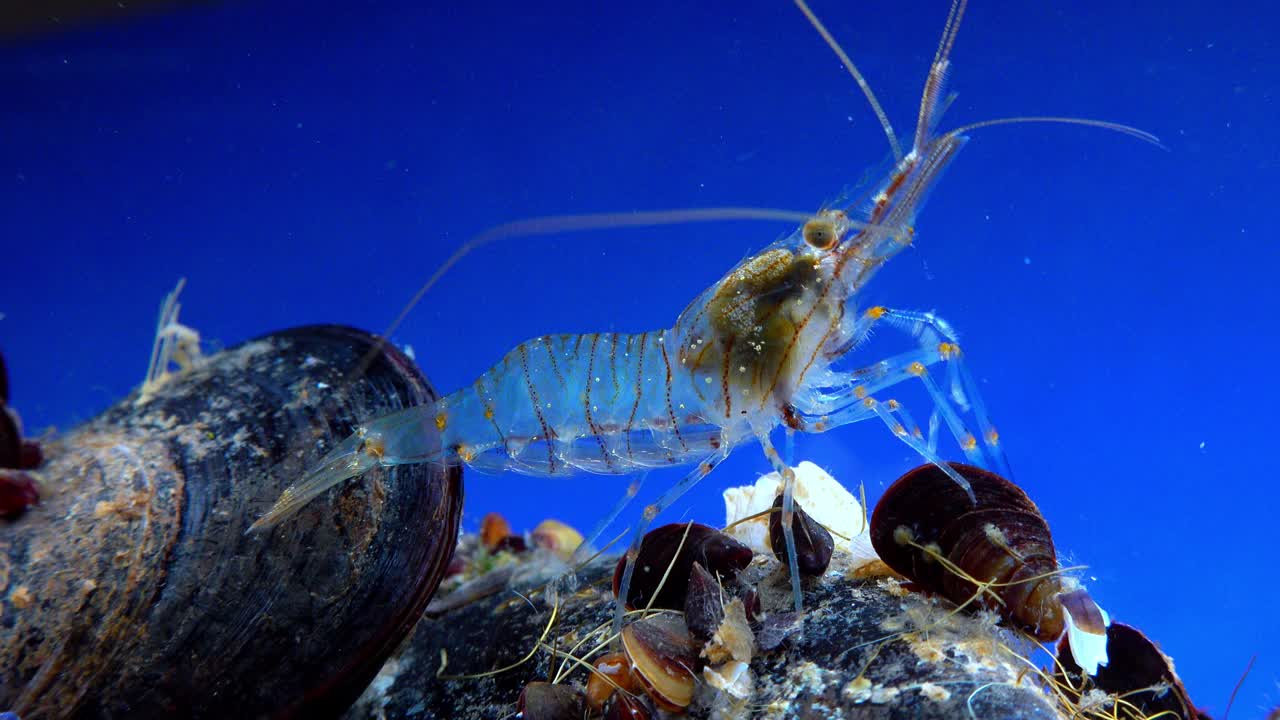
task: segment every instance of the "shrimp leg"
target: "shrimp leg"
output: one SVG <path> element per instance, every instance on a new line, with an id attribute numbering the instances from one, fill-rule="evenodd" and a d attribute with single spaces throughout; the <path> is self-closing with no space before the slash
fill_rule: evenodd
<path id="1" fill-rule="evenodd" d="M 613 523 L 636 496 L 639 492 L 648 473 L 642 472 L 629 484 L 625 493 L 616 503 L 612 509 L 583 540 L 572 553 L 568 561 L 568 569 L 552 582 L 557 591 L 562 587 L 572 591 L 576 589 L 576 573 L 579 564 L 584 562 L 588 553 L 609 526 Z"/>
<path id="2" fill-rule="evenodd" d="M 919 342 L 919 349 L 926 357 L 917 360 L 920 364 L 905 364 L 906 371 L 919 378 L 935 403 L 935 409 L 960 443 L 970 463 L 982 467 L 990 467 L 1005 477 L 1011 477 L 1006 457 L 998 441 L 998 433 L 990 420 L 978 389 L 961 355 L 957 334 L 948 322 L 933 313 L 889 308 L 877 306 L 866 311 L 856 324 L 850 339 L 855 343 L 863 340 L 873 324 L 883 321 L 893 328 L 910 334 Z M 949 393 L 945 393 L 928 373 L 927 367 L 941 361 L 947 363 L 947 382 Z M 972 413 L 991 461 L 987 462 L 975 435 L 962 420 L 961 413 Z"/>
<path id="3" fill-rule="evenodd" d="M 803 612 L 803 600 L 799 574 L 798 561 L 794 535 L 794 493 L 796 477 L 794 471 L 789 465 L 789 459 L 784 461 L 772 444 L 767 428 L 757 429 L 757 436 L 767 458 L 782 480 L 783 505 L 780 520 L 782 525 L 793 596 L 794 610 L 798 613 Z"/>
<path id="4" fill-rule="evenodd" d="M 700 462 L 682 479 L 666 491 L 652 504 L 645 507 L 640 520 L 633 532 L 632 541 L 626 556 L 627 562 L 619 588 L 612 634 L 619 636 L 622 629 L 626 603 L 634 570 L 637 564 L 639 550 L 645 534 L 654 519 L 718 466 L 728 455 L 732 448 L 732 444 L 728 438 L 722 438 L 719 449 Z"/>

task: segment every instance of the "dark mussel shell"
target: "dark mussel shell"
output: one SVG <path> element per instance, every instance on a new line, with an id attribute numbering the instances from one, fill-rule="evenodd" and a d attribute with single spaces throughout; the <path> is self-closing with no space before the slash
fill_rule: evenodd
<path id="1" fill-rule="evenodd" d="M 750 548 L 714 528 L 696 523 L 674 523 L 657 528 L 646 534 L 642 541 L 626 603 L 635 608 L 647 607 L 680 610 L 684 609 L 686 592 L 692 565 L 697 562 L 710 572 L 726 577 L 734 577 L 752 561 L 753 553 Z M 625 555 L 617 564 L 613 582 L 613 591 L 617 596 L 626 561 Z"/>
<path id="2" fill-rule="evenodd" d="M 47 446 L 42 503 L 6 529 L 0 553 L 0 704 L 25 718 L 336 717 L 361 692 L 416 621 L 445 571 L 455 543 L 463 496 L 458 468 L 404 465 L 347 483 L 267 533 L 244 534 L 285 488 L 352 431 L 355 422 L 436 397 L 410 359 L 361 330 L 320 325 L 275 333 L 212 356 L 190 371 L 168 378 L 149 399 L 134 395 Z M 368 369 L 357 372 L 372 350 Z"/>
<path id="3" fill-rule="evenodd" d="M 834 540 L 829 531 L 803 511 L 799 503 L 795 501 L 792 522 L 792 528 L 796 547 L 798 571 L 802 575 L 813 577 L 822 575 L 829 565 L 834 550 Z M 788 560 L 782 516 L 783 497 L 780 493 L 775 500 L 769 522 L 770 545 L 776 557 L 785 564 Z"/>
<path id="4" fill-rule="evenodd" d="M 911 545 L 901 542 L 903 530 L 920 546 L 936 545 L 940 554 L 978 580 L 1003 583 L 992 589 L 1004 604 L 984 593 L 979 602 L 985 607 L 998 612 L 1044 641 L 1057 638 L 1063 631 L 1062 608 L 1056 597 L 1062 588 L 1058 575 L 1044 575 L 1059 569 L 1049 528 L 1035 505 L 1019 487 L 994 473 L 969 465 L 949 463 L 971 484 L 977 503 L 972 502 L 962 488 L 933 464 L 920 466 L 899 478 L 878 502 L 872 517 L 870 535 L 875 550 L 888 566 L 925 588 L 962 604 L 978 592 L 975 585 Z"/>
<path id="5" fill-rule="evenodd" d="M 700 563 L 694 562 L 688 580 L 685 602 L 683 610 L 687 627 L 691 636 L 705 643 L 710 641 L 724 619 L 724 608 L 722 602 L 723 591 L 717 580 Z"/>
<path id="6" fill-rule="evenodd" d="M 19 516 L 39 501 L 39 494 L 36 484 L 30 475 L 22 471 L 0 468 L 0 519 L 11 519 Z"/>
<path id="7" fill-rule="evenodd" d="M 0 468 L 17 468 L 21 465 L 22 453 L 22 439 L 16 422 L 4 405 L 0 402 Z"/>
<path id="8" fill-rule="evenodd" d="M 17 418 L 7 407 L 9 397 L 7 369 L 2 353 L 0 355 L 0 519 L 11 519 L 20 516 L 26 509 L 39 502 L 39 492 L 34 478 L 23 470 L 34 470 L 43 463 L 43 453 L 38 442 L 22 439 Z"/>
<path id="9" fill-rule="evenodd" d="M 690 636 L 682 617 L 670 614 L 655 614 L 643 618 L 624 627 L 621 637 L 621 644 L 635 676 L 643 686 L 647 695 L 659 708 L 675 713 L 682 712 L 692 701 L 700 668 L 698 643 Z"/>
<path id="10" fill-rule="evenodd" d="M 1067 636 L 1060 641 L 1057 653 L 1060 687 L 1078 703 L 1083 692 L 1097 688 L 1110 695 L 1120 696 L 1137 711 L 1136 717 L 1162 716 L 1187 720 L 1208 720 L 1208 716 L 1197 710 L 1173 668 L 1172 663 L 1145 634 L 1130 626 L 1114 622 L 1107 628 L 1107 648 L 1109 663 L 1099 667 L 1096 676 L 1087 678 L 1073 658 Z M 1157 686 L 1162 690 L 1145 690 Z"/>

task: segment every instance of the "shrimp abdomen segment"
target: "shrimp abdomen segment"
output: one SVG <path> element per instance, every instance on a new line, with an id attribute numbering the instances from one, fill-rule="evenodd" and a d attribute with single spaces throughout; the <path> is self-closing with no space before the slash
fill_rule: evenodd
<path id="1" fill-rule="evenodd" d="M 565 475 L 580 471 L 622 475 L 642 468 L 689 463 L 718 446 L 722 433 L 720 427 L 707 421 L 690 378 L 667 347 L 669 330 L 634 334 L 609 333 L 543 336 L 521 343 L 471 385 L 441 400 L 439 412 L 446 440 L 461 459 L 478 470 L 511 471 L 537 475 Z"/>

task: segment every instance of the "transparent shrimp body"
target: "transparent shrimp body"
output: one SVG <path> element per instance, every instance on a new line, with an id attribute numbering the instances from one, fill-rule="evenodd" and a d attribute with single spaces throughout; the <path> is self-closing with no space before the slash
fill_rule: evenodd
<path id="1" fill-rule="evenodd" d="M 432 404 L 411 408 L 365 423 L 300 482 L 289 488 L 254 528 L 275 524 L 330 487 L 377 466 L 419 462 L 463 462 L 477 470 L 560 476 L 582 472 L 622 475 L 662 466 L 693 465 L 691 470 L 643 511 L 628 554 L 634 558 L 643 534 L 654 517 L 715 468 L 736 445 L 755 439 L 784 481 L 782 519 L 797 609 L 802 604 L 791 527 L 793 474 L 769 437 L 780 424 L 796 432 L 822 432 L 863 420 L 881 421 L 900 440 L 944 471 L 973 498 L 967 481 L 941 459 L 936 444 L 944 427 L 970 464 L 1010 476 L 998 438 L 964 363 L 954 330 L 934 314 L 879 307 L 857 309 L 857 296 L 883 264 L 914 241 L 914 221 L 927 196 L 974 128 L 1013 122 L 1065 122 L 1103 127 L 1156 142 L 1146 133 L 1106 122 L 1052 117 L 1010 118 L 977 123 L 944 133 L 936 132 L 949 57 L 966 3 L 954 2 L 923 89 L 914 136 L 905 154 L 874 96 L 858 71 L 802 0 L 795 1 L 854 76 L 881 120 L 894 155 L 894 166 L 864 201 L 818 212 L 788 237 L 745 259 L 691 302 L 669 329 L 633 334 L 546 335 L 520 344 L 471 384 Z M 846 361 L 877 324 L 903 331 L 912 340 L 910 349 L 858 368 Z M 901 382 L 921 383 L 932 401 L 926 432 L 890 393 Z M 418 296 L 466 252 L 502 234 L 501 228 L 462 246 L 423 288 Z M 522 232 L 546 232 L 546 223 L 538 220 L 517 224 Z M 560 227 L 589 227 L 579 215 Z M 629 563 L 620 596 L 626 597 L 633 563 Z M 706 211 L 687 211 L 690 219 L 706 219 Z"/>

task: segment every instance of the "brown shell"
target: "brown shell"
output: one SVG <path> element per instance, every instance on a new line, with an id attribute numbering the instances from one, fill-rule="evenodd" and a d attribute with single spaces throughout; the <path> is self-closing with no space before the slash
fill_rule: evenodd
<path id="1" fill-rule="evenodd" d="M 491 552 L 495 551 L 504 540 L 513 535 L 512 528 L 504 516 L 496 512 L 489 512 L 482 520 L 480 534 L 480 541 L 485 548 Z"/>
<path id="2" fill-rule="evenodd" d="M 689 634 L 683 619 L 677 615 L 659 614 L 643 618 L 625 627 L 622 632 L 622 645 L 635 674 L 656 706 L 670 712 L 682 712 L 692 701 L 695 685 L 695 674 L 698 669 L 698 647 Z"/>
<path id="3" fill-rule="evenodd" d="M 716 529 L 702 524 L 685 522 L 666 525 L 652 530 L 643 537 L 626 604 L 636 609 L 649 606 L 649 598 L 655 596 L 651 608 L 683 610 L 690 572 L 695 561 L 712 573 L 731 578 L 750 563 L 754 555 L 750 548 Z M 613 582 L 613 593 L 617 596 L 626 561 L 625 556 L 618 561 Z"/>
<path id="4" fill-rule="evenodd" d="M 42 503 L 5 528 L 0 565 L 0 704 L 24 717 L 61 718 L 128 717 L 335 717 L 358 695 L 413 626 L 444 573 L 456 539 L 462 496 L 459 470 L 407 465 L 373 473 L 334 489 L 270 532 L 245 535 L 246 529 L 297 477 L 352 431 L 354 421 L 434 399 L 434 392 L 410 360 L 363 331 L 320 325 L 276 333 L 212 356 L 192 371 L 171 377 L 145 402 L 135 394 L 46 447 Z M 372 350 L 372 363 L 356 379 L 349 378 Z"/>
<path id="5" fill-rule="evenodd" d="M 1107 628 L 1107 641 L 1108 665 L 1099 666 L 1096 676 L 1087 679 L 1071 654 L 1068 638 L 1064 637 L 1058 645 L 1056 677 L 1062 681 L 1061 688 L 1079 702 L 1080 696 L 1076 689 L 1088 690 L 1098 688 L 1110 695 L 1119 695 L 1135 706 L 1142 717 L 1162 716 L 1187 720 L 1207 720 L 1207 716 L 1196 709 L 1180 679 L 1175 672 L 1172 663 L 1145 634 L 1130 626 L 1114 622 Z M 1168 686 L 1166 691 L 1142 690 L 1156 686 Z"/>
<path id="6" fill-rule="evenodd" d="M 704 643 L 710 641 L 724 618 L 724 609 L 722 603 L 723 590 L 714 577 L 696 561 L 692 567 L 688 581 L 684 610 L 684 616 L 687 627 L 691 636 Z"/>
<path id="7" fill-rule="evenodd" d="M 523 720 L 579 720 L 584 717 L 586 708 L 582 691 L 572 686 L 542 682 L 529 682 L 522 691 L 517 704 L 519 716 Z"/>
<path id="8" fill-rule="evenodd" d="M 975 578 L 1007 583 L 992 589 L 1003 601 L 1003 605 L 984 593 L 979 602 L 986 608 L 1002 613 L 1005 617 L 1042 640 L 1056 639 L 1063 630 L 1062 609 L 1056 598 L 1062 587 L 1057 574 L 1022 582 L 1059 569 L 1049 528 L 1035 505 L 1019 487 L 994 473 L 969 465 L 950 463 L 971 485 L 978 505 L 974 505 L 962 488 L 933 464 L 920 466 L 899 478 L 878 502 L 872 517 L 870 535 L 877 553 L 889 567 L 927 589 L 960 604 L 972 598 L 978 587 L 914 547 L 898 542 L 899 528 L 905 528 L 919 546 L 936 544 L 941 554 Z M 1014 554 L 994 541 L 990 529 L 994 528 Z"/>
<path id="9" fill-rule="evenodd" d="M 588 707 L 594 712 L 600 712 L 619 687 L 625 693 L 635 693 L 638 689 L 638 680 L 631 671 L 629 659 L 622 653 L 612 653 L 597 658 L 593 663 L 595 670 L 589 674 L 586 685 L 585 694 Z"/>

